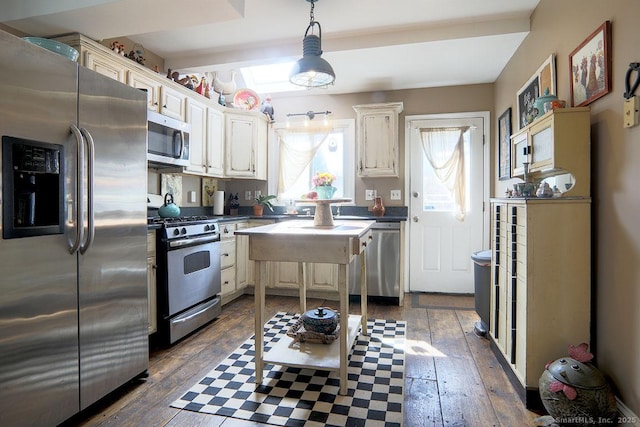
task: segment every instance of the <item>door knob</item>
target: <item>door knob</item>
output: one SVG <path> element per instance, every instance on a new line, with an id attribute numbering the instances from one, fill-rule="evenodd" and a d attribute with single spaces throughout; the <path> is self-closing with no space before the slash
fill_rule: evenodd
<path id="1" fill-rule="evenodd" d="M 413 216 L 412 220 L 414 221 L 412 222 L 419 222 L 419 220 L 418 216 Z"/>
<path id="2" fill-rule="evenodd" d="M 419 192 L 415 191 L 412 194 L 412 195 L 414 198 L 418 198 L 420 196 Z"/>

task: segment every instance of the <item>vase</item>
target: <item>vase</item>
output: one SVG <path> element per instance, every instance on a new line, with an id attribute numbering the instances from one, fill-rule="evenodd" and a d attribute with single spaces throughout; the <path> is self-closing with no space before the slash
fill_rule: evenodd
<path id="1" fill-rule="evenodd" d="M 331 199 L 336 191 L 338 189 L 334 188 L 336 187 L 323 185 L 321 186 L 317 186 L 316 185 L 315 190 L 318 196 L 318 199 Z"/>
<path id="2" fill-rule="evenodd" d="M 374 199 L 374 203 L 371 208 L 371 210 L 374 216 L 379 217 L 383 216 L 385 212 L 385 208 L 382 201 L 382 197 L 375 197 Z"/>

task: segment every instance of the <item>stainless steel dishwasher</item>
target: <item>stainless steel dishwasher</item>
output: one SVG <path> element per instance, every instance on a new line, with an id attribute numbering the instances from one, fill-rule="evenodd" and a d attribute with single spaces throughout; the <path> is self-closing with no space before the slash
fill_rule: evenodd
<path id="1" fill-rule="evenodd" d="M 366 251 L 366 261 L 367 291 L 369 296 L 376 297 L 387 297 L 399 299 L 400 291 L 400 222 L 376 222 L 372 228 L 372 239 Z M 356 257 L 350 266 L 349 294 L 354 295 L 360 295 L 360 257 Z"/>

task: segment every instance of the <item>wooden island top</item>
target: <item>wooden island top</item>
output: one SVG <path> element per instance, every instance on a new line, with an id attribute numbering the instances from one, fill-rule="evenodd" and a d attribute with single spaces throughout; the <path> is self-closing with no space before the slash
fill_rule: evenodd
<path id="1" fill-rule="evenodd" d="M 305 220 L 291 220 L 248 229 L 235 230 L 237 235 L 247 235 L 249 239 L 249 259 L 255 261 L 255 352 L 256 384 L 262 384 L 264 363 L 270 363 L 332 370 L 339 369 L 340 383 L 340 394 L 347 394 L 347 376 L 348 352 L 360 328 L 362 334 L 367 335 L 367 311 L 366 264 L 365 250 L 372 237 L 371 227 L 376 221 L 336 221 L 330 226 L 316 226 Z M 288 262 L 298 262 L 302 273 L 302 283 L 300 287 L 300 312 L 306 311 L 306 285 L 308 281 L 306 263 L 329 263 L 338 264 L 338 289 L 340 304 L 341 327 L 339 340 L 330 344 L 306 344 L 301 348 L 296 348 L 289 337 L 280 340 L 283 345 L 275 346 L 265 356 L 263 335 L 265 320 L 264 306 L 265 300 L 265 287 L 268 280 L 267 261 Z M 350 261 L 357 256 L 361 258 L 361 316 L 349 315 L 349 289 L 348 282 Z"/>

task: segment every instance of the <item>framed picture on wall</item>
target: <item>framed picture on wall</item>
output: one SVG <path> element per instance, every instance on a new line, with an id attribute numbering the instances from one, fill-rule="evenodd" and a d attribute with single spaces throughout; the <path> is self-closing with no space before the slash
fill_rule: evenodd
<path id="1" fill-rule="evenodd" d="M 571 105 L 575 107 L 585 106 L 608 93 L 611 86 L 611 26 L 610 21 L 605 21 L 578 46 L 569 56 L 570 83 L 571 95 Z"/>
<path id="2" fill-rule="evenodd" d="M 529 124 L 533 121 L 536 115 L 534 108 L 535 102 L 539 95 L 539 76 L 536 74 L 517 92 L 517 114 L 518 130 Z"/>
<path id="3" fill-rule="evenodd" d="M 538 97 L 544 95 L 548 89 L 548 94 L 556 94 L 556 77 L 555 54 L 551 54 L 517 93 L 517 120 L 519 129 L 531 123 L 536 117 L 537 113 L 534 109 L 535 102 Z"/>
<path id="4" fill-rule="evenodd" d="M 498 169 L 498 176 L 499 180 L 506 180 L 511 178 L 511 144 L 510 140 L 511 134 L 511 108 L 508 108 L 498 119 L 498 154 L 499 158 Z"/>

